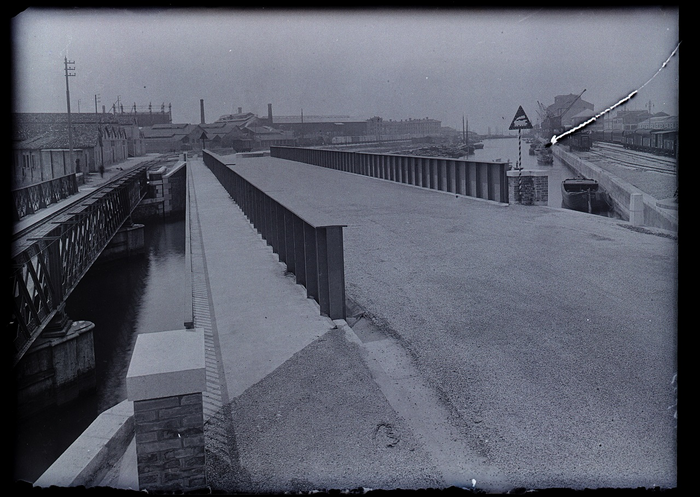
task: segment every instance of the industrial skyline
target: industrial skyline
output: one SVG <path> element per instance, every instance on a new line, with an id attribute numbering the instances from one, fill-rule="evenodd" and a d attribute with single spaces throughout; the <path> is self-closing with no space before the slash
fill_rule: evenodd
<path id="1" fill-rule="evenodd" d="M 654 8 L 576 9 L 319 10 L 153 9 L 27 9 L 12 19 L 14 110 L 21 112 L 66 112 L 63 59 L 74 61 L 75 77 L 70 79 L 72 111 L 94 111 L 96 100 L 109 111 L 118 100 L 126 110 L 151 103 L 155 109 L 172 104 L 173 122 L 200 122 L 200 98 L 205 100 L 210 120 L 239 108 L 264 116 L 271 102 L 277 115 L 340 115 L 400 119 L 432 118 L 459 130 L 465 115 L 474 131 L 486 134 L 488 127 L 506 129 L 520 105 L 534 123 L 538 118 L 538 101 L 548 106 L 559 94 L 578 94 L 586 88 L 585 98 L 600 112 L 657 76 L 623 107 L 677 114 L 679 51 L 659 70 L 680 42 L 677 7 Z"/>

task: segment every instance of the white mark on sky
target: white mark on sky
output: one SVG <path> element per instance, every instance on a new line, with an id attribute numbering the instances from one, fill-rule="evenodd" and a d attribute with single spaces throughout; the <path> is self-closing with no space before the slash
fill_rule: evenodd
<path id="1" fill-rule="evenodd" d="M 530 14 L 525 17 L 518 20 L 518 23 L 520 23 L 539 13 L 542 9 L 538 9 L 537 11 Z"/>
<path id="2" fill-rule="evenodd" d="M 566 136 L 573 133 L 582 128 L 594 122 L 600 117 L 633 98 L 636 94 L 650 83 L 666 66 L 679 49 L 680 41 L 673 51 L 651 78 L 638 88 L 610 107 L 572 129 L 560 135 L 553 135 L 550 142 L 546 146 L 554 145 L 557 141 Z"/>

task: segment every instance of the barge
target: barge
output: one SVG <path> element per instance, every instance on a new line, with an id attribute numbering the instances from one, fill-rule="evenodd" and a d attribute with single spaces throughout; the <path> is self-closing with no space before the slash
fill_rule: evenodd
<path id="1" fill-rule="evenodd" d="M 590 213 L 600 213 L 610 211 L 611 202 L 607 193 L 601 189 L 597 181 L 582 177 L 563 180 L 561 185 L 562 201 L 562 207 L 578 211 Z"/>

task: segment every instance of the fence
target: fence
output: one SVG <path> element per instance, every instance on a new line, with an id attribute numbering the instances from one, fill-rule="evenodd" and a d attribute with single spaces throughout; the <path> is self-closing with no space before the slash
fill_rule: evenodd
<path id="1" fill-rule="evenodd" d="M 408 156 L 347 151 L 276 146 L 270 148 L 271 156 L 339 170 L 452 193 L 500 202 L 508 204 L 508 184 L 506 173 L 509 167 L 508 163 L 496 162 L 482 162 L 434 157 Z"/>
<path id="2" fill-rule="evenodd" d="M 333 319 L 345 319 L 345 284 L 342 228 L 346 225 L 336 224 L 320 224 L 309 221 L 286 207 L 281 203 L 251 183 L 227 165 L 223 158 L 205 150 L 203 154 L 205 163 L 264 239 L 278 256 L 280 261 L 286 264 L 288 272 L 295 274 L 296 282 L 306 287 L 308 297 L 313 298 L 319 304 L 321 313 Z"/>

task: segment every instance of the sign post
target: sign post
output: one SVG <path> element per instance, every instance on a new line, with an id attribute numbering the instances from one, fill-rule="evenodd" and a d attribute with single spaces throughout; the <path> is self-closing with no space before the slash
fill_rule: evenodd
<path id="1" fill-rule="evenodd" d="M 517 167 L 519 171 L 518 182 L 519 192 L 519 196 L 522 197 L 522 185 L 521 178 L 522 164 L 521 141 L 521 129 L 532 129 L 533 127 L 529 119 L 520 105 L 509 127 L 509 130 L 518 130 L 518 151 L 519 151 Z"/>

